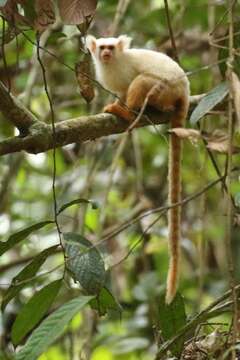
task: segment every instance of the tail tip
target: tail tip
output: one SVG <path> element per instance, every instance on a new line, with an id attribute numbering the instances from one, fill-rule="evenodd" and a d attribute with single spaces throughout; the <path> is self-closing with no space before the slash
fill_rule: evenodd
<path id="1" fill-rule="evenodd" d="M 165 303 L 168 305 L 170 305 L 174 299 L 176 294 L 176 290 L 171 289 L 167 289 L 165 300 Z"/>

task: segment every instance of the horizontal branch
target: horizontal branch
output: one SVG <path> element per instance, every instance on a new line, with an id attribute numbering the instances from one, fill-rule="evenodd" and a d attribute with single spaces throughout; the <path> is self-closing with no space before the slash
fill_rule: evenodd
<path id="1" fill-rule="evenodd" d="M 35 154 L 49 150 L 55 147 L 60 147 L 77 142 L 83 142 L 114 134 L 119 134 L 129 129 L 129 123 L 114 116 L 106 113 L 80 117 L 59 122 L 55 124 L 55 140 L 53 137 L 52 126 L 39 120 L 27 109 L 21 104 L 19 100 L 9 93 L 6 87 L 0 81 L 0 110 L 3 114 L 14 126 L 18 128 L 20 132 L 20 136 L 10 138 L 3 140 L 0 144 L 0 155 L 23 151 Z M 150 125 L 156 125 L 169 122 L 173 113 L 152 113 L 149 120 L 148 116 L 143 116 L 141 120 L 137 125 L 139 127 Z M 201 99 L 201 95 L 196 98 L 191 96 L 191 103 L 197 102 Z"/>
<path id="2" fill-rule="evenodd" d="M 42 152 L 52 149 L 54 146 L 58 147 L 77 142 L 83 142 L 114 134 L 118 134 L 127 130 L 129 126 L 129 122 L 119 119 L 111 114 L 104 113 L 96 115 L 84 116 L 77 118 L 71 119 L 56 123 L 55 130 L 55 140 L 54 142 L 51 125 L 46 124 L 38 121 L 29 128 L 29 134 L 23 137 L 20 136 L 6 139 L 0 143 L 0 155 L 23 151 L 36 154 Z M 157 116 L 151 117 L 151 123 L 147 116 L 143 117 L 137 126 L 141 127 L 149 125 L 153 125 L 162 124 L 168 122 L 171 114 L 169 113 L 161 113 Z"/>

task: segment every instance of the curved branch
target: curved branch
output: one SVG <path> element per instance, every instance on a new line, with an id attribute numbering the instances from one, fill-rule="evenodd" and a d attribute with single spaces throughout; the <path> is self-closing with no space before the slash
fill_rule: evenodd
<path id="1" fill-rule="evenodd" d="M 16 127 L 17 127 L 21 134 L 27 134 L 29 127 L 33 125 L 35 123 L 39 121 L 29 110 L 22 105 L 20 101 L 17 100 L 14 96 L 10 94 L 5 86 L 1 81 L 0 83 L 0 110 L 6 118 L 7 119 Z"/>

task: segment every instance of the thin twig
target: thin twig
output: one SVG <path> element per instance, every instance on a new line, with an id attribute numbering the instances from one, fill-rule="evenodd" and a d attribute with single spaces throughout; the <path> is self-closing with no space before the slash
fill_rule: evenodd
<path id="1" fill-rule="evenodd" d="M 32 66 L 30 71 L 28 77 L 24 92 L 24 98 L 23 102 L 25 106 L 29 107 L 31 101 L 31 97 L 33 89 L 36 83 L 36 79 L 39 73 L 39 62 L 37 56 L 38 48 L 36 47 L 32 56 L 31 61 Z M 44 47 L 51 33 L 51 29 L 50 28 L 45 31 L 41 37 L 41 47 Z"/>
<path id="2" fill-rule="evenodd" d="M 200 323 L 204 321 L 210 317 L 216 316 L 218 313 L 218 305 L 221 304 L 231 296 L 231 289 L 217 299 L 208 306 L 189 321 L 183 328 L 178 331 L 177 335 L 163 344 L 157 353 L 155 360 L 160 360 L 165 353 L 170 349 L 173 344 L 181 338 L 187 333 L 192 330 Z M 239 284 L 235 288 L 236 291 L 239 290 L 240 286 Z M 221 306 L 220 309 L 222 310 Z"/>
<path id="3" fill-rule="evenodd" d="M 199 191 L 177 203 L 170 205 L 159 207 L 149 210 L 125 223 L 104 236 L 101 241 L 96 245 L 98 245 L 103 241 L 105 241 L 112 237 L 116 236 L 117 235 L 128 228 L 144 218 L 153 214 L 160 213 L 160 216 L 158 216 L 158 219 L 165 214 L 168 210 L 177 206 L 184 206 L 191 201 L 196 198 L 197 198 L 214 186 L 220 182 L 222 181 L 223 176 L 221 176 L 221 177 L 211 182 Z M 137 240 L 137 243 L 139 243 L 139 240 Z M 137 246 L 133 245 L 135 249 L 135 247 Z"/>
<path id="4" fill-rule="evenodd" d="M 222 185 L 225 192 L 228 193 L 228 187 L 226 185 L 226 179 L 223 175 L 223 178 L 222 175 L 217 163 L 212 152 L 208 147 L 208 143 L 206 139 L 203 137 L 202 136 L 202 141 L 208 154 L 214 168 L 216 172 L 219 177 L 222 177 Z M 198 123 L 198 127 L 200 130 L 200 127 Z"/>
<path id="5" fill-rule="evenodd" d="M 60 226 L 58 222 L 58 208 L 57 204 L 56 187 L 56 137 L 55 116 L 52 100 L 49 92 L 48 87 L 46 75 L 46 70 L 41 58 L 40 53 L 40 46 L 39 48 L 40 41 L 40 37 L 38 33 L 37 38 L 37 58 L 41 68 L 42 72 L 43 79 L 45 92 L 48 100 L 51 113 L 52 137 L 53 135 L 53 169 L 52 190 L 53 197 L 54 215 L 54 221 L 56 225 L 60 246 L 61 244 L 62 249 L 64 249 L 61 235 L 61 231 Z M 65 273 L 65 269 L 64 267 L 64 271 Z"/>
<path id="6" fill-rule="evenodd" d="M 236 1 L 237 0 L 233 0 L 231 4 L 224 13 L 217 23 L 212 31 L 211 31 L 209 35 L 211 35 L 209 36 L 213 35 L 214 32 L 218 29 L 219 25 L 221 25 L 227 15 L 228 15 L 231 8 L 232 7 L 235 5 Z"/>
<path id="7" fill-rule="evenodd" d="M 170 18 L 168 3 L 168 0 L 164 0 L 165 8 L 165 10 L 167 21 L 169 33 L 172 45 L 172 47 L 174 54 L 174 58 L 179 64 L 179 59 L 177 50 L 175 40 L 173 31 Z"/>

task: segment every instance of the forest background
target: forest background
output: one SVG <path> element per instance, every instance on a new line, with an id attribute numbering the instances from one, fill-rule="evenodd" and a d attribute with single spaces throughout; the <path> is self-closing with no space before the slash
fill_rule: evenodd
<path id="1" fill-rule="evenodd" d="M 59 360 L 75 359 L 108 360 L 141 360 L 178 358 L 187 359 L 235 359 L 239 354 L 238 284 L 240 276 L 239 256 L 240 192 L 239 176 L 240 82 L 240 34 L 239 17 L 240 5 L 238 1 L 194 0 L 165 1 L 155 0 L 85 0 L 49 1 L 1 0 L 0 89 L 0 153 L 1 157 L 0 190 L 0 293 L 2 306 L 0 359 Z M 90 57 L 84 45 L 87 32 L 99 37 L 126 34 L 133 38 L 133 46 L 161 51 L 176 59 L 187 73 L 191 86 L 191 105 L 185 131 L 175 131 L 183 140 L 182 193 L 182 255 L 179 293 L 172 305 L 166 307 L 164 299 L 168 260 L 167 222 L 168 114 L 160 114 L 157 118 L 143 119 L 135 129 L 111 115 L 102 113 L 102 107 L 113 97 L 95 81 Z"/>

